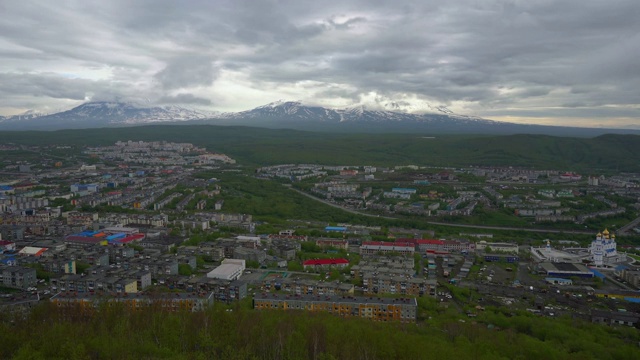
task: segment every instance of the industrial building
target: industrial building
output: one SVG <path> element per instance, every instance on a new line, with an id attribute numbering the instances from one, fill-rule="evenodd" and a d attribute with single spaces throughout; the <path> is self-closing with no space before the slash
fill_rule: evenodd
<path id="1" fill-rule="evenodd" d="M 304 295 L 288 295 L 284 296 L 276 294 L 270 294 L 264 293 L 255 295 L 253 303 L 254 309 L 261 310 L 295 310 L 318 311 L 327 312 L 344 317 L 358 317 L 367 318 L 377 321 L 388 321 L 415 322 L 417 317 L 417 300 L 414 298 L 385 298 L 363 297 L 322 296 Z"/>
<path id="2" fill-rule="evenodd" d="M 497 251 L 509 253 L 518 254 L 519 252 L 519 248 L 517 243 L 492 242 L 487 242 L 483 240 L 476 243 L 476 251 L 486 251 L 487 248 L 490 248 L 491 251 Z"/>
<path id="3" fill-rule="evenodd" d="M 593 323 L 596 323 L 610 325 L 615 325 L 638 326 L 640 323 L 640 314 L 629 312 L 611 311 L 597 310 L 593 310 L 591 314 L 591 319 Z"/>
<path id="4" fill-rule="evenodd" d="M 145 235 L 135 228 L 121 227 L 112 227 L 99 230 L 100 231 L 93 231 L 87 230 L 79 233 L 66 236 L 64 240 L 66 244 L 71 246 L 76 245 L 85 246 L 83 245 L 98 244 L 106 245 L 109 244 L 118 245 L 127 244 L 136 241 L 140 241 L 144 239 Z"/>
<path id="5" fill-rule="evenodd" d="M 588 278 L 592 278 L 595 276 L 593 272 L 589 270 L 586 266 L 576 263 L 561 263 L 543 262 L 538 265 L 540 271 L 545 273 L 549 277 L 568 278 L 573 277 Z"/>

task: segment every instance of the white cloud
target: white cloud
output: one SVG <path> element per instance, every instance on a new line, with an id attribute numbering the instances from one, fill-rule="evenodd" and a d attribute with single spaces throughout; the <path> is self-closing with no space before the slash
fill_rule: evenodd
<path id="1" fill-rule="evenodd" d="M 379 100 L 411 103 L 415 106 L 446 105 L 455 112 L 490 118 L 562 124 L 633 126 L 639 118 L 637 90 L 640 86 L 640 24 L 637 20 L 640 3 L 634 0 L 623 0 L 612 3 L 595 0 L 537 1 L 460 0 L 447 2 L 418 0 L 405 2 L 351 0 L 335 1 L 199 1 L 177 2 L 171 0 L 139 1 L 39 1 L 0 3 L 0 113 L 6 113 L 29 109 L 57 109 L 79 104 L 86 99 L 148 99 L 153 102 L 193 104 L 223 111 L 243 110 L 282 98 L 329 106 L 346 106 L 362 103 L 377 104 Z"/>

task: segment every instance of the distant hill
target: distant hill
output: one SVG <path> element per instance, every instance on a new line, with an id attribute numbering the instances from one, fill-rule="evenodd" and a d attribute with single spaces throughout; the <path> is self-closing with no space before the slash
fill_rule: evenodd
<path id="1" fill-rule="evenodd" d="M 411 133 L 434 134 L 487 134 L 502 135 L 519 133 L 590 137 L 608 133 L 629 134 L 640 134 L 640 131 L 624 129 L 605 129 L 526 125 L 495 121 L 469 116 L 455 114 L 443 107 L 434 107 L 427 113 L 410 113 L 396 103 L 385 104 L 384 110 L 373 110 L 361 106 L 343 109 L 332 109 L 316 106 L 308 106 L 298 102 L 280 101 L 249 110 L 232 113 L 214 113 L 174 106 L 164 107 L 149 107 L 123 102 L 94 102 L 86 103 L 67 111 L 51 114 L 38 114 L 30 113 L 9 117 L 0 117 L 0 130 L 49 130 L 133 126 L 138 125 L 164 123 L 189 125 L 198 124 L 207 124 L 233 126 L 249 126 L 269 128 L 282 128 L 312 131 L 362 133 Z"/>
<path id="2" fill-rule="evenodd" d="M 13 143 L 38 145 L 57 144 L 74 144 L 92 146 L 113 144 L 117 140 L 129 140 L 190 142 L 217 151 L 226 153 L 245 164 L 258 166 L 281 163 L 364 164 L 389 166 L 410 164 L 453 167 L 475 165 L 514 166 L 577 171 L 596 174 L 608 171 L 640 172 L 640 136 L 611 134 L 590 138 L 574 138 L 543 135 L 441 135 L 431 136 L 399 134 L 365 134 L 329 133 L 228 126 L 195 125 L 191 126 L 153 125 L 122 128 L 67 130 L 48 132 L 34 131 L 0 132 L 0 139 L 10 139 Z"/>

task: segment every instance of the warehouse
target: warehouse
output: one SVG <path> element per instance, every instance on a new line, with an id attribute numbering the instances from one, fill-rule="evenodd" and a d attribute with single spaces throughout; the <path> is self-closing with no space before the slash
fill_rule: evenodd
<path id="1" fill-rule="evenodd" d="M 539 264 L 540 271 L 544 272 L 548 277 L 567 278 L 573 277 L 588 278 L 593 278 L 595 274 L 585 266 L 581 264 L 575 263 L 558 263 L 544 262 Z"/>

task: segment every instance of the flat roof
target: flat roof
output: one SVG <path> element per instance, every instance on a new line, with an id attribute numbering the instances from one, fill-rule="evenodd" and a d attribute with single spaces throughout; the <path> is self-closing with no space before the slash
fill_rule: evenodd
<path id="1" fill-rule="evenodd" d="M 242 265 L 240 265 L 232 263 L 227 263 L 219 266 L 208 273 L 207 275 L 208 277 L 211 273 L 213 275 L 217 275 L 227 277 L 232 275 L 242 269 Z"/>
<path id="2" fill-rule="evenodd" d="M 551 262 L 544 262 L 539 264 L 545 271 L 552 272 L 556 272 L 579 273 L 593 273 L 587 267 L 581 264 L 575 263 L 567 263 L 557 262 L 559 263 Z"/>

